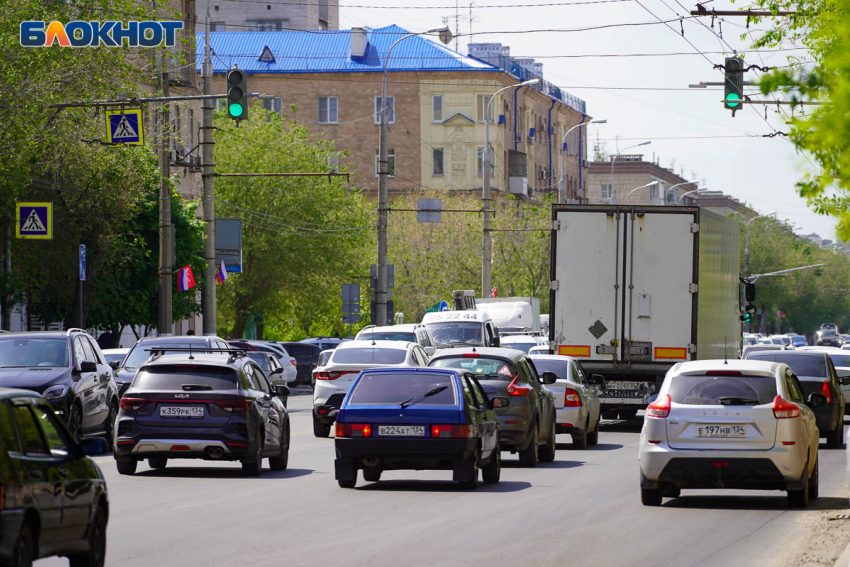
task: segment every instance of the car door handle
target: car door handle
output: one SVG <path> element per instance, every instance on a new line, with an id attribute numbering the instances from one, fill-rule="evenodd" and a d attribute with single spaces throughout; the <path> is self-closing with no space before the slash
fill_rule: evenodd
<path id="1" fill-rule="evenodd" d="M 32 477 L 40 479 L 44 476 L 42 470 L 38 469 L 31 469 L 29 472 Z"/>

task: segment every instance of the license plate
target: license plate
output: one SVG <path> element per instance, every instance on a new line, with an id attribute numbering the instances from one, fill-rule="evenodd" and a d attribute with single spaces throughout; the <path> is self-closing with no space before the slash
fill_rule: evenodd
<path id="1" fill-rule="evenodd" d="M 379 436 L 415 436 L 424 437 L 425 433 L 425 426 L 378 426 L 378 432 Z"/>
<path id="2" fill-rule="evenodd" d="M 633 391 L 640 390 L 641 384 L 640 382 L 615 382 L 611 381 L 606 383 L 605 386 L 607 390 L 618 390 Z"/>
<path id="3" fill-rule="evenodd" d="M 742 438 L 746 437 L 746 427 L 742 425 L 696 425 L 696 437 L 723 438 Z"/>
<path id="4" fill-rule="evenodd" d="M 160 406 L 160 417 L 187 418 L 204 418 L 204 408 L 200 406 L 190 406 L 186 407 L 176 406 Z"/>

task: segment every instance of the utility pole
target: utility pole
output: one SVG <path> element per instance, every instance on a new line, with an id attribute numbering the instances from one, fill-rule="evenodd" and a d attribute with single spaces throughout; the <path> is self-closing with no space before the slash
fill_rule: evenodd
<path id="1" fill-rule="evenodd" d="M 172 293 L 172 260 L 171 255 L 172 241 L 170 169 L 170 126 L 169 103 L 165 102 L 161 109 L 160 138 L 161 183 L 160 194 L 160 224 L 159 274 L 160 278 L 159 289 L 158 333 L 160 336 L 173 334 Z M 164 97 L 169 97 L 169 79 L 167 71 L 163 70 L 161 76 L 161 83 Z M 164 68 L 167 63 L 167 59 L 162 59 Z"/>
<path id="2" fill-rule="evenodd" d="M 377 241 L 378 251 L 376 274 L 375 322 L 379 326 L 387 325 L 387 288 L 388 214 L 388 189 L 387 185 L 388 167 L 388 112 L 387 89 L 387 66 L 385 61 L 382 83 L 382 92 L 380 116 L 379 174 L 377 229 L 378 237 Z"/>
<path id="3" fill-rule="evenodd" d="M 213 112 L 214 104 L 212 98 L 204 98 L 202 110 L 203 114 L 203 134 L 202 138 L 203 154 L 203 167 L 202 171 L 203 187 L 203 214 L 206 225 L 204 251 L 206 266 L 202 296 L 202 314 L 203 320 L 202 327 L 204 335 L 212 335 L 216 334 L 215 243 L 214 173 L 213 142 Z M 204 48 L 204 59 L 202 67 L 203 96 L 212 96 L 212 68 L 209 6 L 207 12 L 205 23 Z"/>
<path id="4" fill-rule="evenodd" d="M 7 297 L 8 286 L 11 276 L 11 253 L 12 231 L 12 225 L 13 219 L 12 214 L 10 211 L 6 232 L 6 239 L 3 264 L 3 273 L 5 278 L 6 286 L 0 290 L 0 318 L 2 318 L 2 326 L 0 329 L 4 330 L 11 331 L 11 302 Z"/>

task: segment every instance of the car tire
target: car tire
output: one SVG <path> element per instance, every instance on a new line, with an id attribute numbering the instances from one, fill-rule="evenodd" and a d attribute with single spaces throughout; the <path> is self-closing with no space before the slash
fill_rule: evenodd
<path id="1" fill-rule="evenodd" d="M 539 453 L 539 460 L 542 462 L 553 462 L 556 457 L 556 430 L 554 421 L 552 421 L 550 431 L 549 438 L 546 444 Z"/>
<path id="2" fill-rule="evenodd" d="M 283 433 L 283 438 L 281 442 L 280 451 L 277 456 L 269 458 L 269 465 L 271 470 L 276 471 L 282 471 L 287 469 L 288 463 L 290 439 L 289 428 L 287 424 Z"/>
<path id="3" fill-rule="evenodd" d="M 792 508 L 805 508 L 808 506 L 810 494 L 809 492 L 810 482 L 810 478 L 807 478 L 808 468 L 808 460 L 803 470 L 801 481 L 801 489 L 787 491 L 788 505 Z"/>
<path id="4" fill-rule="evenodd" d="M 105 437 L 109 451 L 114 450 L 115 435 L 114 437 L 116 418 L 117 420 L 118 407 L 117 403 L 112 403 L 109 408 L 109 412 L 104 426 Z"/>
<path id="5" fill-rule="evenodd" d="M 825 435 L 827 442 L 827 447 L 833 449 L 839 449 L 843 448 L 844 440 L 844 435 L 843 418 L 839 423 L 839 424 L 836 430 L 830 432 Z"/>
<path id="6" fill-rule="evenodd" d="M 368 482 L 376 482 L 380 481 L 381 476 L 382 472 L 380 469 L 374 468 L 367 468 L 363 470 L 363 475 L 364 479 Z"/>
<path id="7" fill-rule="evenodd" d="M 325 438 L 329 437 L 332 423 L 331 425 L 321 420 L 314 415 L 313 418 L 313 432 L 315 437 L 320 438 Z"/>
<path id="8" fill-rule="evenodd" d="M 597 420 L 595 425 L 593 431 L 587 434 L 587 444 L 590 446 L 594 446 L 598 444 L 599 432 L 599 428 L 601 420 L 601 415 Z"/>
<path id="9" fill-rule="evenodd" d="M 535 423 L 532 430 L 531 440 L 528 446 L 525 450 L 519 452 L 519 457 L 520 465 L 526 467 L 534 467 L 537 465 L 539 458 L 539 433 L 538 424 Z"/>
<path id="10" fill-rule="evenodd" d="M 73 439 L 78 442 L 81 442 L 82 436 L 82 414 L 80 407 L 77 403 L 72 403 L 68 416 L 67 427 Z"/>
<path id="11" fill-rule="evenodd" d="M 350 479 L 337 479 L 339 487 L 351 489 L 356 487 L 358 471 L 355 467 L 353 473 L 353 477 Z"/>
<path id="12" fill-rule="evenodd" d="M 489 462 L 486 466 L 482 468 L 482 479 L 485 484 L 495 484 L 500 481 L 501 467 L 501 448 L 497 445 Z"/>
<path id="13" fill-rule="evenodd" d="M 661 488 L 641 488 L 641 503 L 646 506 L 660 506 L 662 502 L 663 496 Z"/>
<path id="14" fill-rule="evenodd" d="M 106 514 L 104 510 L 99 507 L 96 513 L 95 519 L 90 528 L 90 547 L 87 553 L 69 556 L 69 567 L 103 567 L 105 563 L 106 550 L 107 546 L 106 529 Z"/>
<path id="15" fill-rule="evenodd" d="M 588 444 L 588 434 L 589 420 L 585 425 L 583 431 L 579 434 L 572 434 L 572 448 L 580 450 L 586 449 Z"/>
<path id="16" fill-rule="evenodd" d="M 819 496 L 819 461 L 817 461 L 810 480 L 809 483 L 809 500 L 816 500 Z"/>
<path id="17" fill-rule="evenodd" d="M 135 474 L 138 462 L 137 460 L 131 458 L 124 460 L 116 460 L 116 465 L 118 473 L 122 475 L 131 475 Z"/>
<path id="18" fill-rule="evenodd" d="M 471 480 L 461 481 L 460 485 L 463 490 L 473 490 L 477 487 L 479 474 L 478 463 L 481 461 L 477 449 L 475 455 L 472 460 L 464 461 L 465 468 L 471 468 L 471 475 Z"/>
<path id="19" fill-rule="evenodd" d="M 35 540 L 29 522 L 25 521 L 22 525 L 18 538 L 14 546 L 13 552 L 9 566 L 20 567 L 32 567 L 35 556 Z M 5 562 L 3 565 L 7 565 Z"/>
<path id="20" fill-rule="evenodd" d="M 252 477 L 259 476 L 262 470 L 262 457 L 264 442 L 262 435 L 257 435 L 257 445 L 255 453 L 250 459 L 243 460 L 241 463 L 243 473 L 247 476 Z"/>
<path id="21" fill-rule="evenodd" d="M 167 465 L 167 457 L 160 456 L 148 457 L 148 464 L 150 468 L 155 469 L 165 469 Z"/>

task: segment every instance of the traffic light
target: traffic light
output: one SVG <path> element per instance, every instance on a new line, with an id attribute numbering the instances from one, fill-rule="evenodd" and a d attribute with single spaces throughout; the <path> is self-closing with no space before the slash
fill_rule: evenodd
<path id="1" fill-rule="evenodd" d="M 746 304 L 743 315 L 741 315 L 741 321 L 749 323 L 749 322 L 753 321 L 755 315 L 756 307 L 752 304 Z"/>
<path id="2" fill-rule="evenodd" d="M 734 118 L 735 112 L 742 106 L 744 79 L 743 81 L 744 67 L 744 62 L 742 58 L 738 57 L 727 57 L 725 60 L 724 103 L 724 107 L 731 110 Z"/>
<path id="3" fill-rule="evenodd" d="M 247 119 L 248 115 L 247 78 L 247 74 L 235 66 L 229 70 L 226 77 L 227 87 L 227 110 L 228 116 L 237 121 Z"/>
<path id="4" fill-rule="evenodd" d="M 756 295 L 755 283 L 747 282 L 745 285 L 745 297 L 748 303 L 752 303 L 755 299 Z"/>

